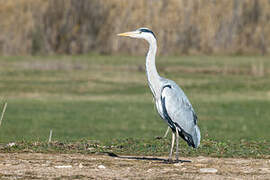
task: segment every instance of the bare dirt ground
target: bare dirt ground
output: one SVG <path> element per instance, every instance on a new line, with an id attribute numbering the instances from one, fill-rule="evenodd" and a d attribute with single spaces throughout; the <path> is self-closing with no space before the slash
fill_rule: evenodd
<path id="1" fill-rule="evenodd" d="M 164 161 L 167 157 L 149 157 L 127 156 L 114 157 L 107 155 L 62 154 L 21 153 L 2 153 L 0 156 L 0 179 L 50 179 L 54 178 L 61 179 L 270 179 L 270 159 L 245 159 L 223 158 L 199 157 L 181 158 L 184 160 L 189 160 L 192 162 L 186 162 L 169 164 Z"/>

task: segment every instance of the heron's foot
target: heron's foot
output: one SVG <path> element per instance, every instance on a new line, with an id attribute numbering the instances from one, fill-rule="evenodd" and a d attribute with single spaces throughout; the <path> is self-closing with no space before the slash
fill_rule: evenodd
<path id="1" fill-rule="evenodd" d="M 162 138 L 166 138 L 168 133 L 166 132 Z"/>
<path id="2" fill-rule="evenodd" d="M 155 139 L 163 139 L 165 137 L 157 136 L 156 135 Z"/>
<path id="3" fill-rule="evenodd" d="M 166 138 L 170 129 L 170 127 L 168 127 L 163 137 L 164 138 Z"/>
<path id="4" fill-rule="evenodd" d="M 165 160 L 165 163 L 168 164 L 173 164 L 175 162 L 170 158 L 167 160 Z"/>

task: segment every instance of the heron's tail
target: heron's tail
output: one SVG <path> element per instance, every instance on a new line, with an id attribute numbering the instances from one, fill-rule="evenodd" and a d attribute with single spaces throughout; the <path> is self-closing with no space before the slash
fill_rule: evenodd
<path id="1" fill-rule="evenodd" d="M 199 147 L 201 137 L 199 128 L 196 124 L 194 127 L 194 130 L 193 128 L 191 133 L 188 133 L 183 130 L 183 128 L 182 130 L 178 124 L 176 124 L 176 129 L 178 130 L 179 134 L 179 136 L 183 138 L 187 143 L 188 145 L 193 147 L 194 148 L 198 148 L 198 145 Z M 174 131 L 175 133 L 175 129 L 171 129 Z"/>
<path id="2" fill-rule="evenodd" d="M 199 148 L 197 147 L 201 144 L 200 143 L 201 136 L 199 127 L 196 125 L 195 126 L 195 132 L 194 130 L 193 136 L 194 148 Z"/>

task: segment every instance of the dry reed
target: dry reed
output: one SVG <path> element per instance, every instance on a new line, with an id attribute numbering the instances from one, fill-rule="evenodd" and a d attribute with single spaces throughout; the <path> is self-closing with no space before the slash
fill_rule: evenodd
<path id="1" fill-rule="evenodd" d="M 104 53 L 113 53 L 127 51 L 131 53 L 145 53 L 145 48 L 140 48 L 141 44 L 137 41 L 129 42 L 115 36 L 118 32 L 133 30 L 139 27 L 146 26 L 152 29 L 157 35 L 159 42 L 159 53 L 166 54 L 196 54 L 200 53 L 207 54 L 266 54 L 270 52 L 270 0 L 244 0 L 240 1 L 236 0 L 222 0 L 218 1 L 214 0 L 199 1 L 193 0 L 171 0 L 167 1 L 159 0 L 139 0 L 135 1 L 117 0 L 33 0 L 22 0 L 18 1 L 10 0 L 0 0 L 0 54 L 5 55 L 11 55 L 32 54 L 41 53 L 45 54 L 62 53 L 71 54 L 86 53 L 90 51 L 94 51 Z"/>

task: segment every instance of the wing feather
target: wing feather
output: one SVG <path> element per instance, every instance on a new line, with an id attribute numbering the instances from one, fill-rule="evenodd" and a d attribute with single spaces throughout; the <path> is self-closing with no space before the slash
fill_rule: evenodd
<path id="1" fill-rule="evenodd" d="M 176 87 L 173 83 L 172 85 L 165 85 L 162 90 L 161 94 L 162 106 L 164 115 L 167 120 L 171 128 L 174 130 L 171 126 L 171 122 L 172 123 L 180 130 L 179 132 L 182 138 L 188 142 L 188 144 L 194 147 L 193 136 L 197 122 L 197 117 L 191 104 L 182 90 L 176 85 Z"/>

